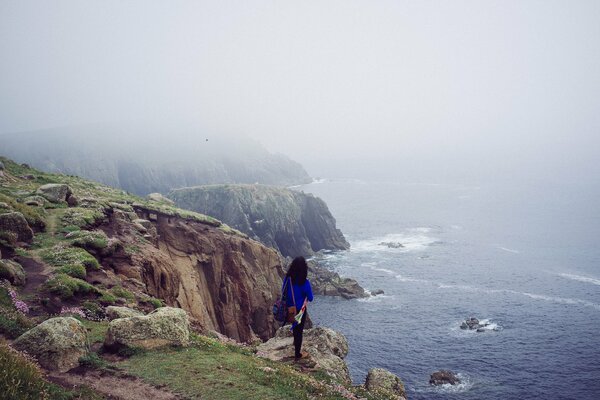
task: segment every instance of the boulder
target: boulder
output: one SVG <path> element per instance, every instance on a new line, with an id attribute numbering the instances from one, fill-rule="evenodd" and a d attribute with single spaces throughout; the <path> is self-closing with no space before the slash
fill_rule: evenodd
<path id="1" fill-rule="evenodd" d="M 68 197 L 72 194 L 72 190 L 68 185 L 64 184 L 46 184 L 41 186 L 37 189 L 36 193 L 42 196 L 52 203 L 60 203 L 67 200 Z"/>
<path id="2" fill-rule="evenodd" d="M 381 368 L 370 369 L 366 378 L 365 386 L 368 391 L 377 394 L 384 394 L 386 399 L 406 400 L 406 394 L 403 382 L 397 376 L 386 370 Z"/>
<path id="3" fill-rule="evenodd" d="M 78 206 L 79 202 L 78 198 L 74 195 L 72 194 L 68 196 L 66 200 L 69 207 L 74 207 Z"/>
<path id="4" fill-rule="evenodd" d="M 323 267 L 314 261 L 308 261 L 308 277 L 311 283 L 313 293 L 318 295 L 339 296 L 345 299 L 363 298 L 368 296 L 364 289 L 360 286 L 356 280 L 348 278 L 342 278 L 338 274 Z"/>
<path id="5" fill-rule="evenodd" d="M 20 264 L 14 261 L 10 260 L 0 260 L 0 279 L 6 279 L 14 285 L 19 286 L 25 285 L 26 281 L 26 276 L 25 272 Z"/>
<path id="6" fill-rule="evenodd" d="M 147 195 L 147 199 L 153 201 L 164 203 L 171 205 L 175 205 L 174 201 L 166 197 L 159 193 L 151 193 Z"/>
<path id="7" fill-rule="evenodd" d="M 33 206 L 41 207 L 45 205 L 46 201 L 44 197 L 37 195 L 33 196 L 30 196 L 24 199 L 24 202 L 26 205 Z"/>
<path id="8" fill-rule="evenodd" d="M 121 318 L 126 318 L 142 316 L 145 315 L 141 312 L 127 307 L 109 306 L 106 309 L 106 315 L 109 320 L 110 321 Z"/>
<path id="9" fill-rule="evenodd" d="M 114 350 L 124 347 L 138 347 L 147 349 L 151 349 L 170 345 L 181 346 L 185 346 L 189 344 L 190 326 L 187 313 L 182 309 L 167 307 L 162 307 L 145 316 L 140 316 L 116 319 L 110 322 L 104 343 L 106 348 Z"/>
<path id="10" fill-rule="evenodd" d="M 65 372 L 79 365 L 79 361 L 80 357 L 85 356 L 89 351 L 88 347 L 87 332 L 83 325 L 77 319 L 70 317 L 59 317 L 48 319 L 25 333 L 15 340 L 13 346 L 18 350 L 26 352 L 36 358 L 40 365 L 47 369 L 61 372 Z"/>
<path id="11" fill-rule="evenodd" d="M 459 378 L 456 374 L 451 371 L 447 370 L 440 370 L 431 374 L 429 382 L 432 385 L 441 385 L 448 384 L 453 385 L 458 384 L 461 382 Z"/>
<path id="12" fill-rule="evenodd" d="M 302 350 L 308 352 L 309 356 L 314 362 L 316 367 L 322 369 L 335 379 L 347 383 L 351 381 L 348 369 L 344 359 L 348 352 L 348 343 L 346 338 L 340 333 L 328 328 L 320 327 L 309 329 L 304 329 L 303 338 Z M 278 330 L 275 336 L 266 342 L 258 346 L 256 355 L 276 361 L 284 361 L 293 358 L 294 351 L 292 334 L 288 326 L 284 326 Z"/>
<path id="13" fill-rule="evenodd" d="M 384 290 L 380 289 L 376 289 L 372 291 L 371 290 L 371 295 L 374 296 L 375 296 L 379 295 L 384 294 Z"/>
<path id="14" fill-rule="evenodd" d="M 26 242 L 31 242 L 33 238 L 34 234 L 32 230 L 29 226 L 25 218 L 22 213 L 18 212 L 8 212 L 10 213 L 0 214 L 0 231 L 4 231 L 15 235 L 17 241 Z"/>

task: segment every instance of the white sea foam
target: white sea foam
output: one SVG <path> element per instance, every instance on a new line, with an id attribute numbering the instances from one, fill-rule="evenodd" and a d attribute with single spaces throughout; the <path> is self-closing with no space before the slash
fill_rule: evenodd
<path id="1" fill-rule="evenodd" d="M 316 179 L 312 179 L 314 180 L 310 183 L 313 184 L 322 184 L 328 181 L 326 180 L 328 179 L 323 178 L 320 178 Z"/>
<path id="2" fill-rule="evenodd" d="M 366 240 L 358 241 L 352 244 L 350 251 L 357 252 L 365 252 L 382 251 L 404 253 L 414 251 L 421 251 L 425 249 L 429 246 L 437 242 L 437 239 L 430 236 L 431 228 L 421 227 L 408 229 L 404 232 L 391 234 Z M 401 247 L 394 248 L 386 245 L 385 243 L 399 243 Z"/>
<path id="3" fill-rule="evenodd" d="M 498 248 L 504 251 L 509 252 L 515 254 L 520 254 L 520 251 L 517 250 L 504 247 L 498 246 Z"/>
<path id="4" fill-rule="evenodd" d="M 357 299 L 357 301 L 361 302 L 374 303 L 378 303 L 383 301 L 386 299 L 394 299 L 395 297 L 394 295 L 390 295 L 382 294 L 376 296 L 372 296 L 370 294 L 370 290 L 366 290 L 366 292 L 371 296 L 362 298 Z"/>
<path id="5" fill-rule="evenodd" d="M 396 275 L 395 278 L 401 282 L 414 282 L 429 283 L 429 281 L 427 280 L 416 278 L 407 277 L 400 274 Z"/>
<path id="6" fill-rule="evenodd" d="M 586 283 L 589 283 L 600 286 L 600 279 L 573 274 L 565 273 L 561 273 L 557 275 L 567 279 L 568 279 Z"/>
<path id="7" fill-rule="evenodd" d="M 468 391 L 473 387 L 473 381 L 467 376 L 461 373 L 456 373 L 457 377 L 460 379 L 461 383 L 455 385 L 447 384 L 436 386 L 432 386 L 433 391 L 441 393 L 460 393 Z"/>
<path id="8" fill-rule="evenodd" d="M 372 270 L 377 271 L 383 272 L 390 275 L 394 274 L 394 271 L 384 268 L 370 267 Z"/>

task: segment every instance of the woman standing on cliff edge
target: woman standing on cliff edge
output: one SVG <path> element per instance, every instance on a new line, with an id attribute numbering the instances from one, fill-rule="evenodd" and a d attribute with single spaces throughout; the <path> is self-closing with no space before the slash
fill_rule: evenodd
<path id="1" fill-rule="evenodd" d="M 291 285 L 287 285 L 287 304 L 290 305 L 288 312 L 288 322 L 292 322 L 292 328 L 294 340 L 295 360 L 299 360 L 308 356 L 308 352 L 301 352 L 303 332 L 305 321 L 307 316 L 306 307 L 308 301 L 313 302 L 313 295 L 310 282 L 307 278 L 308 268 L 305 258 L 301 256 L 295 258 L 290 265 L 286 277 L 291 280 Z"/>

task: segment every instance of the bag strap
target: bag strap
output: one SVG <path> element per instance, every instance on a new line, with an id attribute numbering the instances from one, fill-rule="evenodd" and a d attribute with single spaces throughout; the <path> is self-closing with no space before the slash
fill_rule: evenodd
<path id="1" fill-rule="evenodd" d="M 293 281 L 292 283 L 291 277 L 289 277 L 290 283 L 290 289 L 292 293 L 292 297 L 294 305 L 295 308 L 296 306 L 294 294 Z"/>
<path id="2" fill-rule="evenodd" d="M 287 293 L 285 293 L 288 281 L 288 277 L 286 276 L 283 282 L 281 292 L 281 298 L 283 299 L 286 294 Z"/>

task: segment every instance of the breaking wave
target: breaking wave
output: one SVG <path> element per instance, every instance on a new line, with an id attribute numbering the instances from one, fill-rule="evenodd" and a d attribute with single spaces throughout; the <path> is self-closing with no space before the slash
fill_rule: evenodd
<path id="1" fill-rule="evenodd" d="M 557 275 L 559 276 L 568 279 L 586 283 L 589 283 L 600 286 L 600 279 L 593 278 L 589 277 L 566 273 L 561 273 Z"/>

